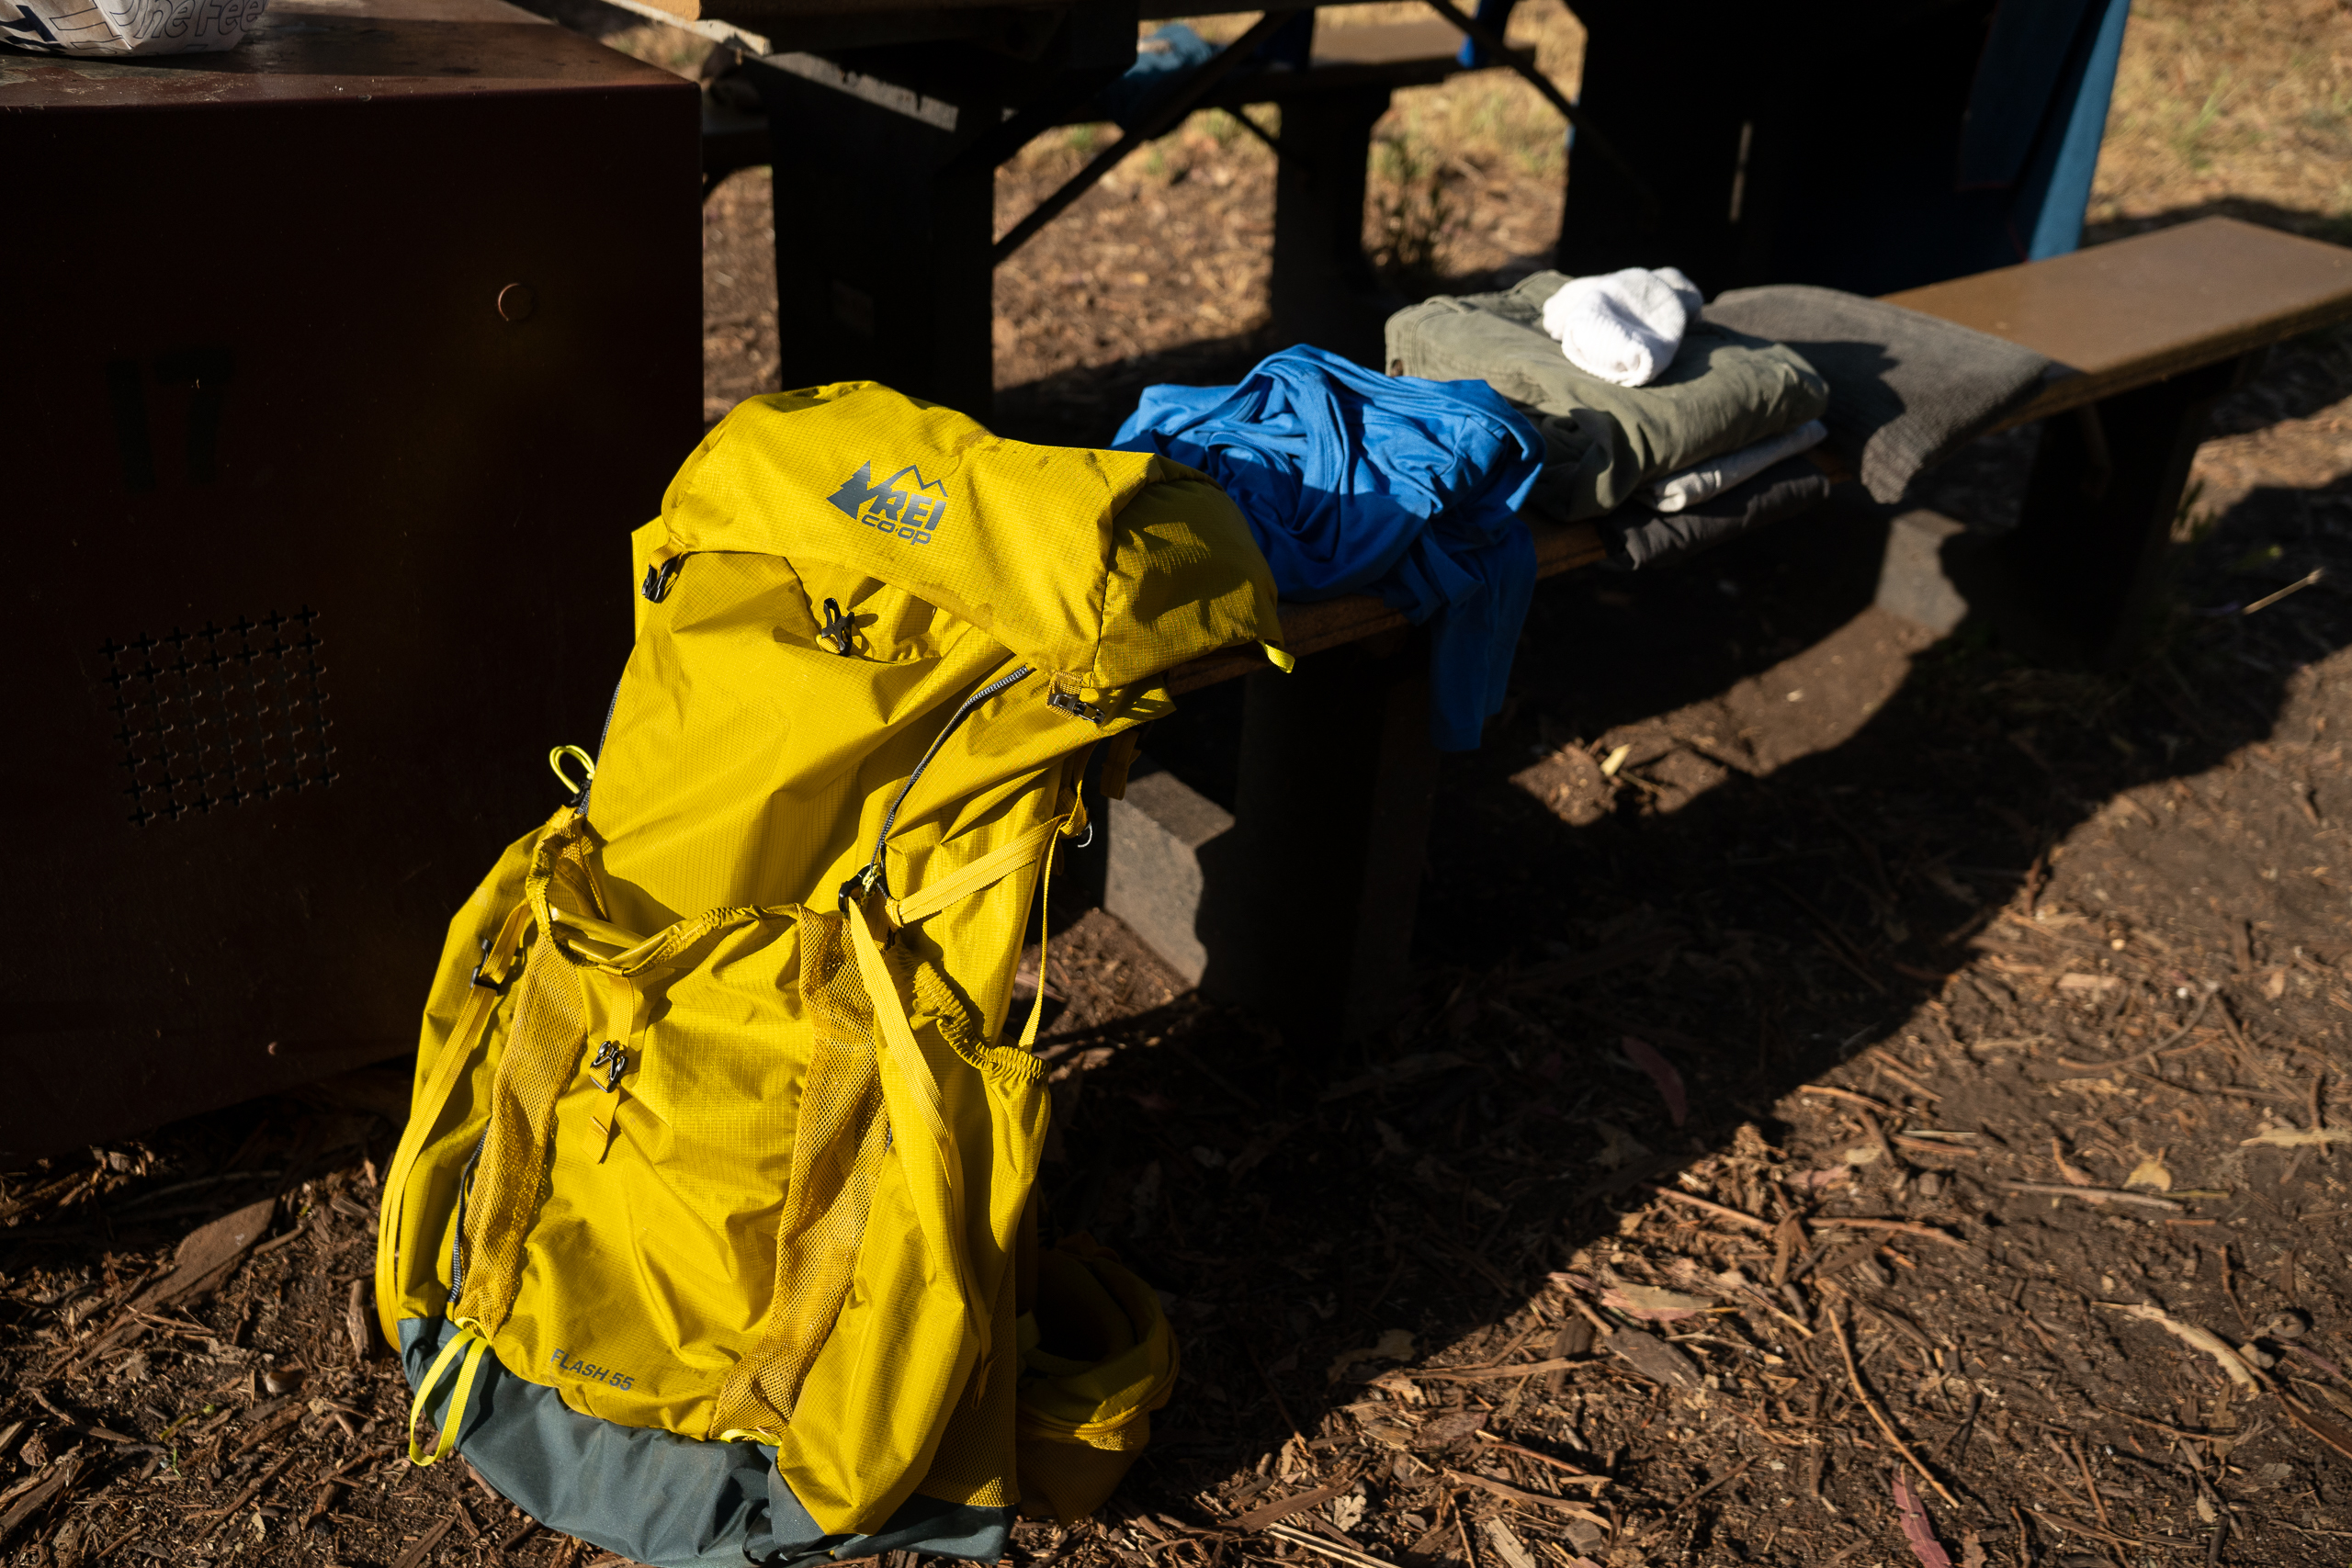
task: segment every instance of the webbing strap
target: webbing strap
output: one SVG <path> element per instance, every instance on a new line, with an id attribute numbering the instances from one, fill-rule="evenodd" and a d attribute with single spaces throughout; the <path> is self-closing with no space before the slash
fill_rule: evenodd
<path id="1" fill-rule="evenodd" d="M 1012 840 L 944 878 L 902 899 L 891 900 L 885 908 L 894 926 L 910 925 L 983 888 L 1035 861 L 1045 851 L 1046 842 L 1071 819 L 1066 816 L 1044 821 Z"/>
<path id="2" fill-rule="evenodd" d="M 909 897 L 886 903 L 885 910 L 894 926 L 910 925 L 992 885 L 1046 853 L 1055 836 L 1074 836 L 1088 824 L 1082 795 L 1067 814 L 1043 821 L 1012 840 Z"/>
<path id="3" fill-rule="evenodd" d="M 1038 1036 L 1047 994 L 1047 964 L 1050 921 L 1047 910 L 1054 848 L 1058 839 L 1048 841 L 1038 886 L 1038 901 L 1041 923 L 1036 990 L 1031 1010 L 1020 1038 L 1020 1047 L 1025 1053 L 1033 1053 Z M 1082 812 L 1082 804 L 1071 813 L 1076 816 Z"/>
<path id="4" fill-rule="evenodd" d="M 379 1228 L 376 1272 L 377 1308 L 389 1343 L 398 1344 L 396 1326 L 389 1314 L 397 1292 L 396 1272 L 404 1188 L 454 1089 L 470 1064 L 511 973 L 523 933 L 530 924 L 531 909 L 526 902 L 511 908 L 478 971 L 492 983 L 473 985 L 422 1094 L 418 1097 L 380 1187 L 385 1219 Z"/>
<path id="5" fill-rule="evenodd" d="M 984 1360 L 989 1351 L 991 1325 L 973 1285 L 965 1222 L 966 1198 L 961 1160 L 944 1114 L 944 1099 L 936 1078 L 915 1039 L 897 983 L 883 958 L 865 904 L 845 899 L 846 925 L 876 1025 L 880 1046 L 880 1078 L 897 1150 L 903 1164 L 911 1165 L 910 1155 L 931 1168 L 921 1172 L 909 1168 L 909 1196 L 936 1267 L 954 1279 Z"/>
<path id="6" fill-rule="evenodd" d="M 490 1346 L 475 1325 L 468 1322 L 446 1343 L 420 1382 L 413 1401 L 408 1426 L 408 1451 L 411 1463 L 422 1466 L 432 1464 L 453 1450 L 483 1355 Z M 434 1448 L 428 1453 L 420 1447 L 415 1427 L 424 1413 L 427 1399 L 452 1360 L 462 1351 L 464 1357 L 445 1418 L 441 1422 Z"/>

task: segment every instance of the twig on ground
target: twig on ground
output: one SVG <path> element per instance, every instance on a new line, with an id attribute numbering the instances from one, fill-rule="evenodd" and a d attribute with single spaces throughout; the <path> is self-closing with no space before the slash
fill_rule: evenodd
<path id="1" fill-rule="evenodd" d="M 1291 1415 L 1273 1380 L 1268 1372 L 1254 1346 L 1245 1337 L 1243 1347 L 1259 1376 L 1268 1390 L 1276 1409 L 1294 1436 L 1303 1443 L 1306 1439 Z"/>
<path id="2" fill-rule="evenodd" d="M 1231 1521 L 1231 1528 L 1244 1532 L 1261 1531 L 1270 1525 L 1340 1496 L 1354 1486 L 1359 1471 L 1351 1470 L 1344 1472 L 1334 1482 L 1248 1511 Z"/>
<path id="3" fill-rule="evenodd" d="M 1439 1382 L 1498 1382 L 1513 1378 L 1532 1378 L 1545 1372 L 1561 1372 L 1588 1359 L 1584 1356 L 1555 1356 L 1542 1361 L 1521 1361 L 1509 1367 L 1420 1367 L 1382 1375 L 1409 1378 L 1417 1382 L 1426 1378 Z"/>
<path id="4" fill-rule="evenodd" d="M 1707 1213 L 1717 1217 L 1761 1233 L 1769 1234 L 1775 1228 L 1773 1224 L 1735 1209 L 1668 1187 L 1653 1183 L 1644 1183 L 1646 1189 L 1659 1196 Z"/>
<path id="5" fill-rule="evenodd" d="M 2155 1325 L 2212 1358 L 2234 1383 L 2251 1393 L 2260 1392 L 2260 1380 L 2233 1348 L 2207 1329 L 2184 1322 L 2152 1305 L 2101 1302 L 2097 1304 Z"/>
<path id="6" fill-rule="evenodd" d="M 1673 1518 L 1709 1494 L 1739 1479 L 1758 1461 L 1751 1457 L 1726 1473 L 1695 1490 L 1669 1507 L 1661 1517 L 1661 1524 Z"/>
<path id="7" fill-rule="evenodd" d="M 2101 1188 L 2066 1186 L 2055 1184 L 2008 1181 L 2001 1184 L 2007 1190 L 2018 1194 L 2077 1198 L 2098 1206 L 2112 1201 L 2174 1213 L 2187 1213 L 2185 1205 L 2168 1199 L 2158 1198 L 2149 1194 Z"/>
<path id="8" fill-rule="evenodd" d="M 1965 1250 L 1971 1246 L 1968 1242 L 1935 1226 L 1914 1221 L 1878 1218 L 1815 1217 L 1805 1222 L 1815 1227 L 1878 1230 L 1916 1235 Z"/>
<path id="9" fill-rule="evenodd" d="M 1869 1394 L 1860 1379 L 1845 1325 L 1834 1303 L 1826 1305 L 1823 1311 L 1840 1350 L 1854 1394 L 1897 1453 L 1951 1506 L 1958 1508 L 1960 1504 L 1901 1438 L 1888 1419 Z"/>
<path id="10" fill-rule="evenodd" d="M 2086 1493 L 2102 1529 L 2111 1530 L 2113 1525 L 2078 1439 L 2070 1436 L 2069 1442 L 2072 1454 L 2081 1473 Z"/>
<path id="11" fill-rule="evenodd" d="M 2029 1505 L 2038 1519 L 2075 1534 L 2103 1540 L 2114 1545 L 2136 1547 L 2144 1550 L 2164 1550 L 2182 1548 L 2190 1543 L 2174 1540 L 2145 1539 L 2127 1536 L 2075 1520 L 2042 1506 Z"/>
<path id="12" fill-rule="evenodd" d="M 1475 1439 L 1497 1449 L 1522 1456 L 1559 1471 L 1570 1477 L 1577 1478 L 1579 1483 L 1604 1486 L 1610 1483 L 1607 1477 L 1596 1475 L 1568 1462 L 1509 1441 L 1481 1428 L 1473 1434 Z"/>
<path id="13" fill-rule="evenodd" d="M 1295 1527 L 1275 1524 L 1266 1527 L 1264 1533 L 1307 1551 L 1355 1568 L 1394 1568 L 1385 1560 Z"/>
<path id="14" fill-rule="evenodd" d="M 1823 1096 L 1841 1100 L 1889 1117 L 1897 1114 L 1892 1107 L 1871 1097 L 1854 1091 L 1826 1085 L 1806 1085 L 1800 1089 L 1799 1093 Z"/>
<path id="15" fill-rule="evenodd" d="M 306 1451 L 303 1446 L 297 1444 L 288 1446 L 288 1451 L 253 1481 L 225 1507 L 210 1511 L 216 1522 L 206 1533 L 207 1537 L 254 1498 L 298 1458 Z"/>
<path id="16" fill-rule="evenodd" d="M 1610 1525 L 1607 1517 L 1582 1505 L 1562 1498 L 1526 1491 L 1475 1474 L 1448 1468 L 1443 1472 L 1451 1482 L 1482 1489 L 1518 1504 L 1554 1510 L 1604 1527 Z"/>
<path id="17" fill-rule="evenodd" d="M 457 1517 L 453 1514 L 429 1529 L 413 1542 L 396 1562 L 393 1568 L 420 1568 L 431 1556 L 442 1539 L 456 1526 Z"/>

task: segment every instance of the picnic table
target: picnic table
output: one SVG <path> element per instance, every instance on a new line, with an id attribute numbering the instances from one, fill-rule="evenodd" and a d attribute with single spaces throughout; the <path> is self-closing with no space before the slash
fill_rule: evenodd
<path id="1" fill-rule="evenodd" d="M 1436 84 L 1472 68 L 1516 71 L 1570 115 L 1569 100 L 1534 68 L 1531 51 L 1510 49 L 1450 0 L 1430 0 L 1431 19 L 1376 25 L 1322 25 L 1312 7 L 1268 11 L 1206 64 L 1170 88 L 1126 133 L 1000 236 L 994 230 L 995 172 L 1033 139 L 1058 127 L 1103 118 L 1090 102 L 1136 61 L 1136 14 L 1081 5 L 1065 13 L 1027 13 L 1037 37 L 981 36 L 985 11 L 776 7 L 730 2 L 691 19 L 723 16 L 747 56 L 734 76 L 757 91 L 762 116 L 713 111 L 711 175 L 759 159 L 774 170 L 781 384 L 792 386 L 870 378 L 987 418 L 993 400 L 992 271 L 1125 157 L 1203 108 L 1227 108 L 1276 149 L 1277 171 L 1270 300 L 1275 335 L 1376 359 L 1382 321 L 1404 300 L 1383 290 L 1363 249 L 1362 230 L 1372 131 L 1399 89 Z M 1489 40 L 1491 67 L 1463 64 L 1464 37 Z M 1251 105 L 1281 106 L 1278 138 L 1245 115 Z M 1258 51 L 1278 40 L 1302 62 L 1262 61 Z"/>

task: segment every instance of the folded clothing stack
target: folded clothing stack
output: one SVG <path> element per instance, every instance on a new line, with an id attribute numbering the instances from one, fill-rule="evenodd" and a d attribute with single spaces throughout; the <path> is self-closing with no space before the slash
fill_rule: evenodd
<path id="1" fill-rule="evenodd" d="M 2012 343 L 1889 302 L 1814 286 L 1778 285 L 1727 291 L 1702 311 L 1704 323 L 1785 342 L 1818 369 L 1832 389 L 1825 449 L 1846 464 L 1876 502 L 1894 504 L 1917 475 L 1938 465 L 1961 446 L 1996 427 L 2034 397 L 2054 367 L 2050 359 Z"/>
<path id="2" fill-rule="evenodd" d="M 1544 465 L 1524 509 L 1531 518 L 1561 523 L 1599 519 L 1631 506 L 1630 526 L 1678 504 L 1687 524 L 1658 531 L 1661 540 L 1718 537 L 1808 507 L 1827 493 L 1828 483 L 1786 443 L 1828 411 L 1829 388 L 1802 355 L 1783 344 L 1718 324 L 1695 309 L 1696 292 L 1672 269 L 1660 269 L 1637 288 L 1622 275 L 1581 281 L 1543 271 L 1498 294 L 1435 298 L 1392 315 L 1385 334 L 1391 373 L 1433 378 L 1481 380 L 1533 416 L 1546 446 Z M 1666 363 L 1639 386 L 1625 385 L 1578 365 L 1572 353 L 1593 358 L 1608 347 L 1602 318 L 1621 328 L 1621 346 L 1640 336 L 1630 324 L 1649 310 L 1643 331 L 1662 345 L 1671 326 L 1679 333 Z M 1638 554 L 1629 543 L 1618 552 L 1636 564 L 1656 564 L 1664 549 Z M 1661 293 L 1685 319 L 1678 328 L 1658 302 Z M 1627 351 L 1613 367 L 1630 375 L 1639 355 Z M 1645 488 L 1665 480 L 1651 504 L 1643 502 Z"/>

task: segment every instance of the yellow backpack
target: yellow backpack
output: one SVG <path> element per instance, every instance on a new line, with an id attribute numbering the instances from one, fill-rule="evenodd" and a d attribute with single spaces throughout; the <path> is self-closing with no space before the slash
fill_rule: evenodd
<path id="1" fill-rule="evenodd" d="M 1079 784 L 1091 747 L 1107 738 L 1103 787 L 1117 794 L 1136 727 L 1170 705 L 1157 678 L 1190 658 L 1257 640 L 1282 667 L 1272 577 L 1236 507 L 1198 473 L 1153 456 L 1031 446 L 869 382 L 753 399 L 710 433 L 634 540 L 636 637 L 599 748 L 571 804 L 509 848 L 452 923 L 422 1029 L 412 1118 L 386 1176 L 376 1274 L 379 1314 L 415 1387 L 411 1457 L 426 1464 L 455 1449 L 540 1521 L 661 1568 L 859 1556 L 903 1547 L 992 1561 L 1018 1505 L 1071 1518 L 1096 1506 L 1139 1448 L 1175 1376 L 1176 1351 L 1151 1291 L 1082 1242 L 1037 1257 L 1032 1190 L 1047 1118 L 1031 1013 L 1017 1043 L 1002 1043 L 1014 966 L 1057 839 L 1085 829 Z"/>

